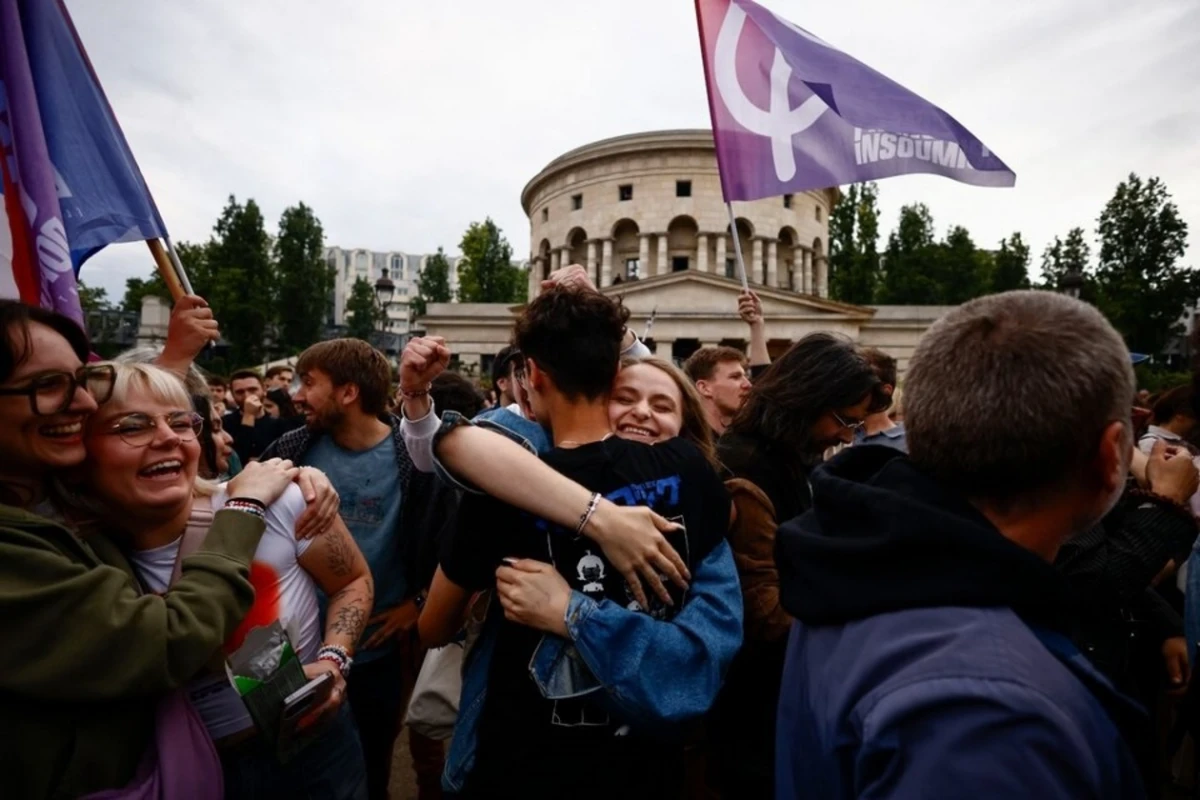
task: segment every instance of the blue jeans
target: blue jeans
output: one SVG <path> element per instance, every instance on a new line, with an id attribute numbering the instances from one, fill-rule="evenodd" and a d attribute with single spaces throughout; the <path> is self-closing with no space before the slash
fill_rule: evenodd
<path id="1" fill-rule="evenodd" d="M 314 800 L 367 800 L 366 775 L 362 749 L 348 705 L 344 705 L 326 730 L 286 764 L 280 764 L 268 744 L 257 738 L 221 754 L 226 800 L 263 800 L 267 798 L 290 798 Z"/>

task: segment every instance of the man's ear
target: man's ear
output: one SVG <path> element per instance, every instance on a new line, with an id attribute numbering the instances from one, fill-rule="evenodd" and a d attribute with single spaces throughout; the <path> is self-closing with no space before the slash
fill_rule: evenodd
<path id="1" fill-rule="evenodd" d="M 526 381 L 529 388 L 540 393 L 544 393 L 548 379 L 547 374 L 531 359 L 526 357 Z"/>
<path id="2" fill-rule="evenodd" d="M 700 396 L 705 399 L 712 399 L 712 393 L 710 389 L 708 381 L 703 379 L 695 381 L 695 388 Z"/>
<path id="3" fill-rule="evenodd" d="M 339 395 L 339 401 L 341 405 L 346 406 L 353 405 L 359 398 L 360 394 L 360 390 L 358 385 L 354 383 L 348 383 L 336 389 Z"/>
<path id="4" fill-rule="evenodd" d="M 1099 489 L 1110 495 L 1125 483 L 1128 464 L 1126 460 L 1129 452 L 1129 440 L 1126 434 L 1126 424 L 1120 421 L 1115 421 L 1110 423 L 1103 429 L 1095 457 L 1094 475 Z"/>

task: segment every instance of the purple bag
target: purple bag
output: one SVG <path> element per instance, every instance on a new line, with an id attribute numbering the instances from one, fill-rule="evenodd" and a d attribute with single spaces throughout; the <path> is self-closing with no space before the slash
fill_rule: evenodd
<path id="1" fill-rule="evenodd" d="M 130 783 L 123 788 L 106 790 L 86 796 L 84 800 L 172 800 L 185 797 L 201 800 L 221 800 L 224 794 L 222 767 L 219 757 L 203 723 L 191 704 L 184 689 L 177 689 L 161 699 L 156 711 L 156 729 L 155 736 Z"/>
<path id="2" fill-rule="evenodd" d="M 185 797 L 194 800 L 222 800 L 224 793 L 222 765 L 214 745 L 203 722 L 189 700 L 186 689 L 180 687 L 160 699 L 156 712 L 155 735 L 130 783 L 123 788 L 106 790 L 85 796 L 82 800 L 174 800 Z M 172 585 L 179 578 L 182 559 L 198 549 L 215 515 L 207 498 L 197 498 L 178 552 L 171 580 Z"/>

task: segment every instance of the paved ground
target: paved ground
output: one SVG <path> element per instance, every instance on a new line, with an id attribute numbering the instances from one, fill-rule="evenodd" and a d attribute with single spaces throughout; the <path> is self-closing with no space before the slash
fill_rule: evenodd
<path id="1" fill-rule="evenodd" d="M 398 741 L 394 756 L 391 778 L 390 793 L 390 800 L 413 800 L 417 797 L 415 778 L 408 749 L 408 738 L 407 729 L 404 729 Z"/>

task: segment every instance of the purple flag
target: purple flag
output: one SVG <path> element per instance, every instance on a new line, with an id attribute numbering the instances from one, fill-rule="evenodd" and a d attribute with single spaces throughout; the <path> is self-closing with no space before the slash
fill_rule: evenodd
<path id="1" fill-rule="evenodd" d="M 717 156 L 726 201 L 754 199 L 912 173 L 932 173 L 979 186 L 1013 186 L 1016 176 L 999 158 L 947 113 L 857 60 L 749 0 L 695 0 Z"/>
<path id="2" fill-rule="evenodd" d="M 79 268 L 88 257 L 106 245 L 166 236 L 166 230 L 61 0 L 0 0 L 0 167 L 4 197 L 0 209 L 0 295 L 54 309 L 82 322 L 76 280 Z"/>

